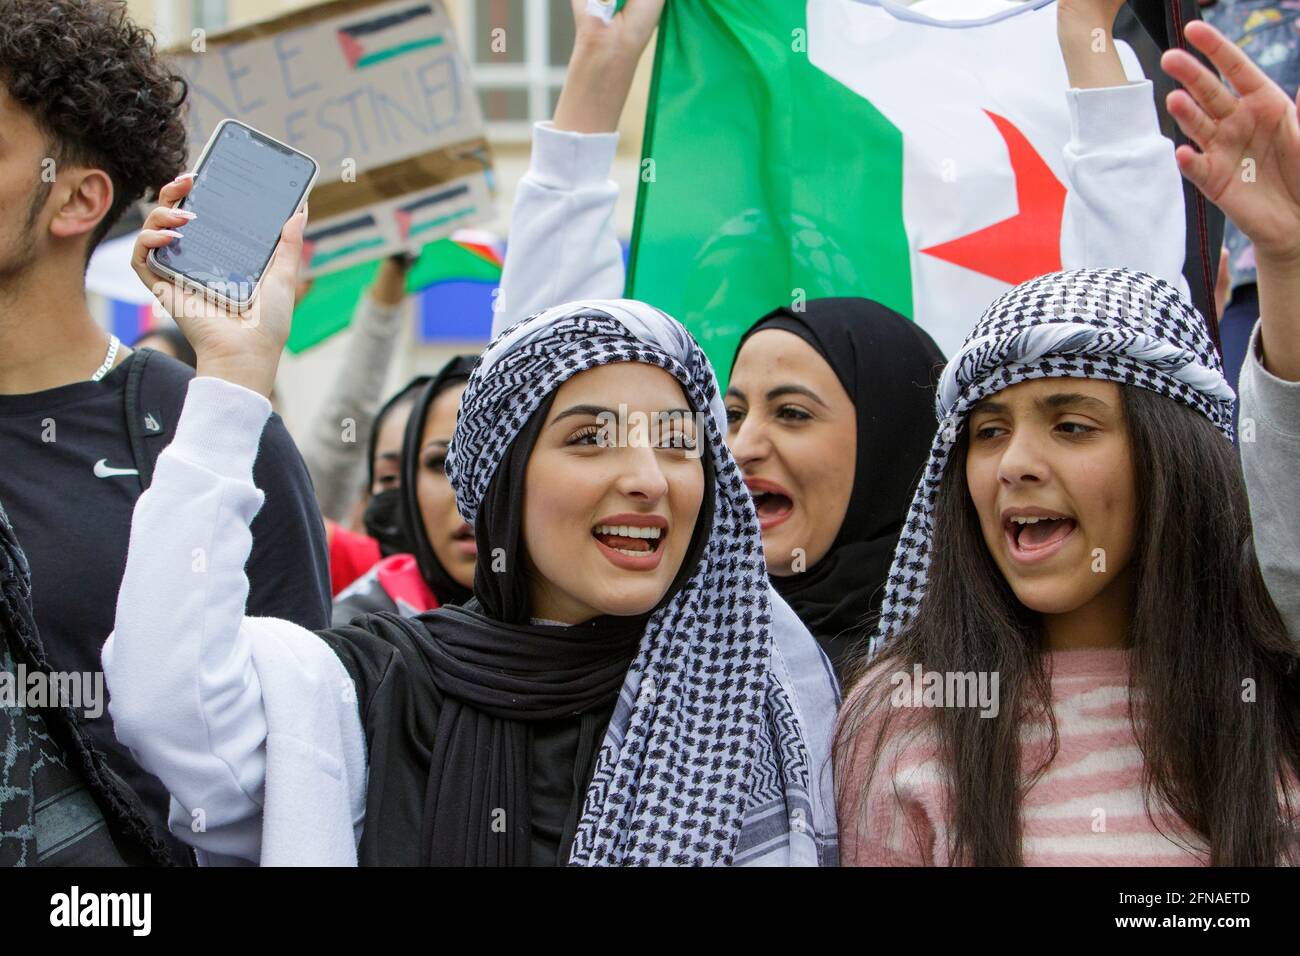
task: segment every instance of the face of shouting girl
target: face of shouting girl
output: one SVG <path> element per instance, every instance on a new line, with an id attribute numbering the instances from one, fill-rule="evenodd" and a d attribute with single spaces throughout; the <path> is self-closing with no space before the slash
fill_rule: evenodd
<path id="1" fill-rule="evenodd" d="M 523 534 L 527 556 L 532 617 L 574 624 L 602 615 L 637 615 L 649 611 L 666 595 L 690 547 L 706 486 L 694 415 L 679 383 L 671 374 L 655 366 L 638 363 L 619 363 L 596 367 L 573 376 L 558 389 L 525 471 Z M 626 440 L 608 441 L 618 430 L 606 427 L 621 414 L 663 423 L 656 429 L 626 428 Z"/>
<path id="2" fill-rule="evenodd" d="M 1012 385 L 976 404 L 969 417 L 969 444 L 965 466 L 968 492 L 978 514 L 984 541 L 999 569 L 1021 603 L 1048 618 L 1050 636 L 1052 620 L 1080 612 L 1092 621 L 1123 622 L 1130 594 L 1137 513 L 1133 458 L 1119 385 L 1109 382 L 1077 378 L 1045 378 Z"/>
<path id="3" fill-rule="evenodd" d="M 794 573 L 794 561 L 802 553 L 804 569 L 810 568 L 828 553 L 840 530 L 852 495 L 856 465 L 857 419 L 853 402 L 830 366 L 804 339 L 782 329 L 767 329 L 754 333 L 744 344 L 737 357 L 725 399 L 728 419 L 728 444 L 753 495 L 763 537 L 766 563 L 771 574 L 780 576 Z"/>

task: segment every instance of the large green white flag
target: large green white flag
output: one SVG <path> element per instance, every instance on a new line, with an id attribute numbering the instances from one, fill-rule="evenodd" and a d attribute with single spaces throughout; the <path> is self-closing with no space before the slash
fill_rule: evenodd
<path id="1" fill-rule="evenodd" d="M 1050 0 L 963 2 L 967 10 L 1003 9 L 973 20 L 938 19 L 924 12 L 953 2 L 908 5 L 882 0 L 672 0 L 661 25 L 627 291 L 683 318 L 725 379 L 738 337 L 759 315 L 807 297 L 856 294 L 876 299 L 919 322 L 951 354 L 988 303 L 1012 284 L 1061 268 L 1062 214 L 1066 197 L 1063 149 L 1069 135 L 1066 73 L 1056 37 L 1056 7 Z M 1141 76 L 1135 56 L 1120 44 L 1129 76 Z"/>

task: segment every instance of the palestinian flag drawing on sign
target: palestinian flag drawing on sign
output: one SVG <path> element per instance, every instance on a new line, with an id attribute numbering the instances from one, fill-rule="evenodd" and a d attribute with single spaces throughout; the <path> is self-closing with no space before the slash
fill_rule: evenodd
<path id="1" fill-rule="evenodd" d="M 444 39 L 437 29 L 433 8 L 427 4 L 419 4 L 406 9 L 383 15 L 339 28 L 336 33 L 345 57 L 353 70 L 363 69 L 404 54 L 442 44 Z"/>
<path id="2" fill-rule="evenodd" d="M 462 184 L 421 197 L 398 208 L 395 213 L 402 239 L 406 240 L 432 229 L 443 229 L 456 220 L 478 212 L 472 205 L 466 206 L 452 202 L 458 199 L 465 200 L 470 192 L 468 185 Z M 462 208 L 449 208 L 458 205 Z"/>
<path id="3" fill-rule="evenodd" d="M 975 21 L 938 21 L 889 0 L 678 0 L 668 5 L 661 28 L 646 135 L 643 169 L 627 294 L 650 301 L 683 320 L 701 342 L 725 382 L 738 337 L 759 316 L 800 296 L 858 295 L 874 298 L 920 323 L 950 355 L 990 301 L 1013 284 L 1061 268 L 1061 226 L 1066 194 L 1063 149 L 1069 135 L 1066 74 L 1056 37 L 1056 9 L 1052 0 L 1029 0 L 1016 8 Z M 1135 55 L 1120 44 L 1130 77 L 1141 77 Z"/>

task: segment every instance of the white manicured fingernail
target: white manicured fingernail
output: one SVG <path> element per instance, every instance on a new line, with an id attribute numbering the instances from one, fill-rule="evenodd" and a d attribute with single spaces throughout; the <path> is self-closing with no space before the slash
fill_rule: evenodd
<path id="1" fill-rule="evenodd" d="M 176 215 L 178 215 L 187 220 L 192 220 L 196 218 L 197 214 L 189 210 L 176 208 L 171 211 Z"/>
<path id="2" fill-rule="evenodd" d="M 198 173 L 191 171 L 180 173 L 172 182 L 178 182 L 185 179 L 192 179 L 196 177 Z"/>
<path id="3" fill-rule="evenodd" d="M 183 234 L 178 231 L 169 229 L 160 229 L 156 231 L 161 234 L 180 239 L 184 238 Z"/>

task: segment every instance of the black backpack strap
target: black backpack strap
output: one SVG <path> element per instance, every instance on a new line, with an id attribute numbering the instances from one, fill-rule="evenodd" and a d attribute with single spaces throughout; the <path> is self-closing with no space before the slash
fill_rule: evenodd
<path id="1" fill-rule="evenodd" d="M 125 415 L 130 446 L 142 490 L 149 487 L 157 458 L 173 437 L 186 392 L 186 382 L 195 374 L 187 366 L 149 348 L 136 349 L 128 374 L 124 395 Z"/>

